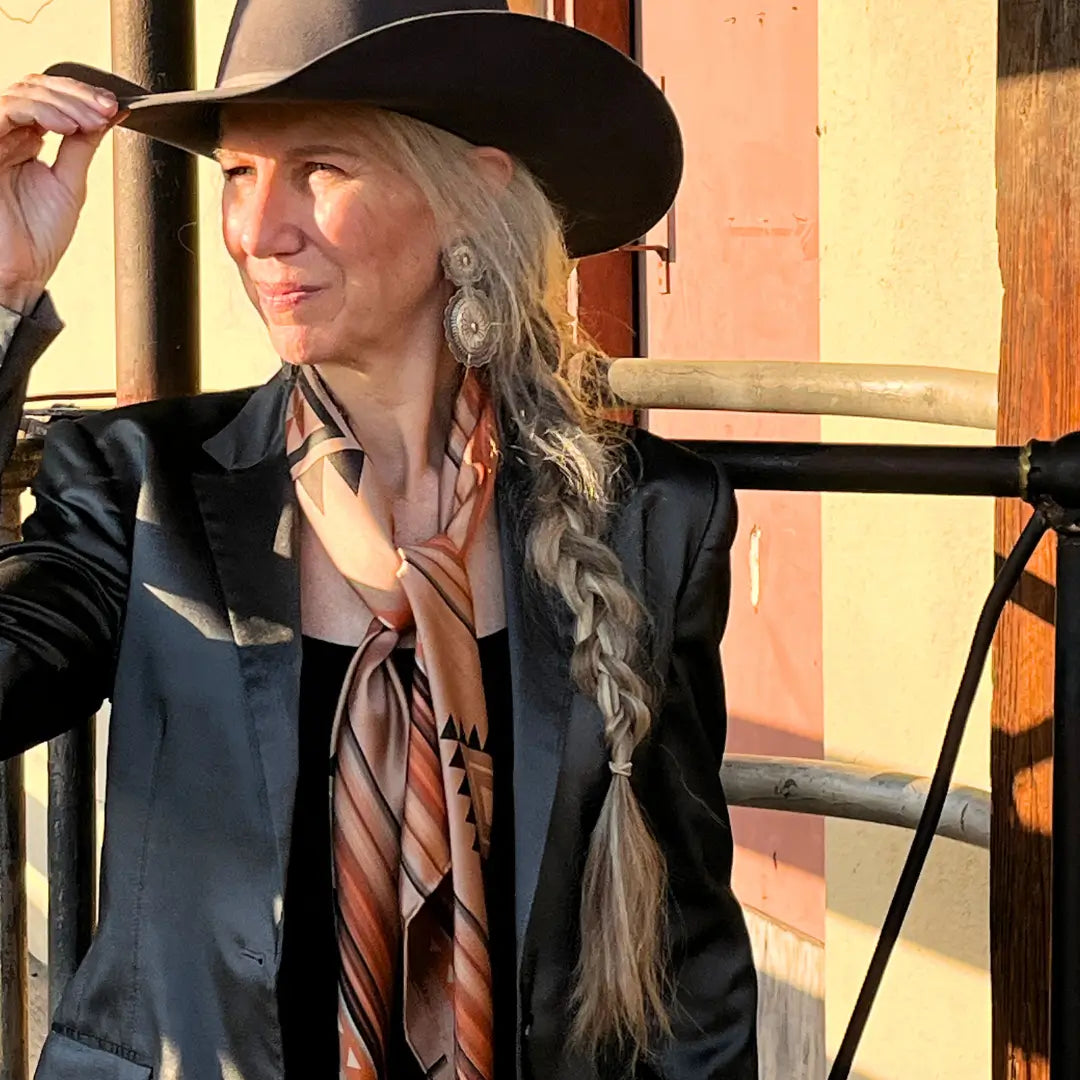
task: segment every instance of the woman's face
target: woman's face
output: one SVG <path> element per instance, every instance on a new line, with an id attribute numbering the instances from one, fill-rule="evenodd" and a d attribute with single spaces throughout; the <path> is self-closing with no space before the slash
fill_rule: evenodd
<path id="1" fill-rule="evenodd" d="M 223 228 L 225 243 L 240 272 L 246 291 L 264 320 L 278 355 L 291 364 L 362 363 L 364 355 L 411 346 L 419 327 L 429 326 L 436 335 L 450 287 L 442 274 L 439 242 L 432 211 L 417 185 L 394 168 L 376 142 L 372 118 L 337 108 L 235 108 L 225 111 L 221 148 L 216 155 L 224 173 Z"/>

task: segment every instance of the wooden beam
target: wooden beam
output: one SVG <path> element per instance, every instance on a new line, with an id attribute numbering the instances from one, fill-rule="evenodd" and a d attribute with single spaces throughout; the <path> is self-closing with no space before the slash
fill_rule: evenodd
<path id="1" fill-rule="evenodd" d="M 578 317 L 581 325 L 609 356 L 632 356 L 637 354 L 634 312 L 634 270 L 633 255 L 627 252 L 615 252 L 581 260 L 578 270 Z M 575 0 L 572 8 L 574 25 L 601 38 L 625 53 L 632 53 L 630 0 Z M 568 5 L 561 2 L 556 4 L 556 18 L 561 10 L 565 19 Z"/>
<path id="2" fill-rule="evenodd" d="M 1033 437 L 1049 438 L 1080 427 L 1080 202 L 1075 195 L 1080 176 L 1080 0 L 1000 0 L 997 126 L 998 227 L 1004 295 L 999 393 L 999 443 L 1018 443 Z M 994 1080 L 1048 1080 L 1051 766 L 1052 759 L 1053 629 L 1044 619 L 1013 602 L 1005 614 L 995 647 L 991 758 L 993 821 L 991 844 L 991 946 Z M 999 558 L 1007 552 L 1029 514 L 1021 504 L 1013 500 L 998 505 L 994 540 Z M 1054 583 L 1054 546 L 1045 541 L 1028 570 L 1046 583 Z"/>

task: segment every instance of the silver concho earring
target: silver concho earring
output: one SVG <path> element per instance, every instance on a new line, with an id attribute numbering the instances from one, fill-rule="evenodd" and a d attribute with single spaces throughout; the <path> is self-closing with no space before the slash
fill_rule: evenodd
<path id="1" fill-rule="evenodd" d="M 494 354 L 496 337 L 489 296 L 479 285 L 484 275 L 480 260 L 474 247 L 466 240 L 458 240 L 442 253 L 442 262 L 445 274 L 449 281 L 457 287 L 445 310 L 444 319 L 445 335 L 451 352 L 460 364 L 468 368 L 481 367 L 489 363 Z"/>

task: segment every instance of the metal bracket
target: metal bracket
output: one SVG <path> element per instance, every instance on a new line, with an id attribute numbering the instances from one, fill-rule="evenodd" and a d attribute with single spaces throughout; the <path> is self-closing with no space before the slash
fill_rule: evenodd
<path id="1" fill-rule="evenodd" d="M 661 294 L 669 294 L 671 290 L 671 264 L 675 259 L 675 209 L 674 204 L 669 210 L 666 216 L 667 244 L 659 244 L 649 243 L 644 240 L 624 245 L 617 250 L 629 252 L 654 253 L 659 256 L 659 263 L 657 283 Z"/>
<path id="2" fill-rule="evenodd" d="M 624 245 L 617 250 L 629 252 L 656 253 L 660 259 L 657 282 L 660 293 L 665 295 L 671 292 L 671 264 L 675 259 L 675 207 L 673 203 L 666 216 L 667 244 L 650 244 L 643 238 L 636 242 Z M 658 83 L 661 92 L 666 95 L 666 76 L 659 76 Z"/>

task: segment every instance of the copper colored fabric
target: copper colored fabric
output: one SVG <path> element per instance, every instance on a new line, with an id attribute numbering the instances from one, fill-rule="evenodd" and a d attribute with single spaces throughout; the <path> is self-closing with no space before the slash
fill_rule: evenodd
<path id="1" fill-rule="evenodd" d="M 489 572 L 470 582 L 466 558 L 492 507 L 497 449 L 492 409 L 474 375 L 467 375 L 458 396 L 444 460 L 437 534 L 425 542 L 397 547 L 375 483 L 363 466 L 365 454 L 316 371 L 305 368 L 297 377 L 286 427 L 286 445 L 301 510 L 333 563 L 371 612 L 370 624 L 350 666 L 337 708 L 331 752 L 336 756 L 332 789 L 333 853 L 341 967 L 339 1021 L 342 1077 L 387 1080 L 386 1057 L 397 967 L 402 964 L 405 1036 L 422 1067 L 433 1076 L 492 1080 L 493 1005 L 482 865 L 489 846 L 493 803 L 487 717 L 474 618 L 475 589 L 502 589 L 497 552 Z M 411 693 L 406 696 L 391 660 L 395 647 L 415 635 L 415 664 Z"/>

